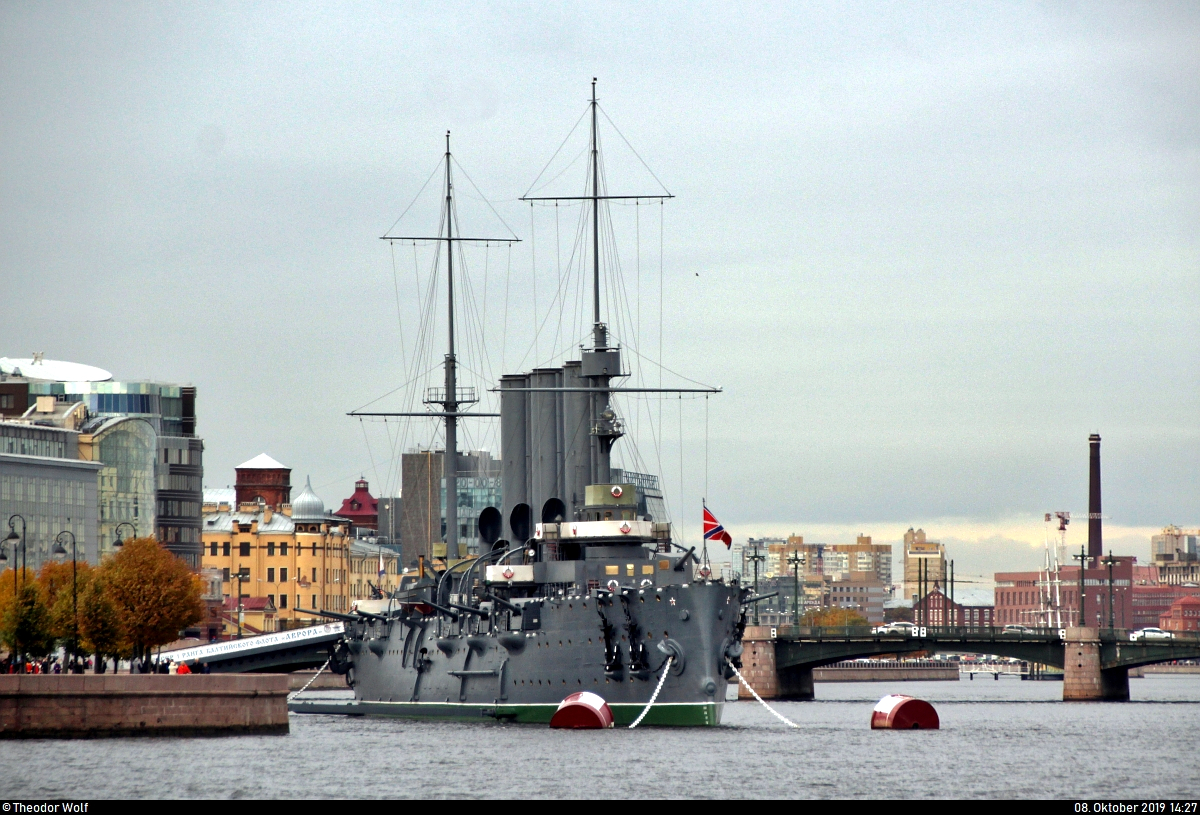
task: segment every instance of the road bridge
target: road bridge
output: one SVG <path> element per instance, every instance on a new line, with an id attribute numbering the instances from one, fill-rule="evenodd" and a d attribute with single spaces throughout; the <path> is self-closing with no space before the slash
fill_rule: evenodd
<path id="1" fill-rule="evenodd" d="M 785 626 L 772 629 L 760 626 L 746 628 L 746 644 L 753 656 L 771 664 L 777 698 L 814 699 L 812 669 L 848 659 L 920 652 L 993 654 L 1064 669 L 1064 699 L 1128 699 L 1128 668 L 1175 660 L 1200 658 L 1200 636 L 1177 633 L 1173 639 L 1152 640 L 1131 638 L 1132 632 L 1121 629 L 1070 628 L 1066 629 L 1041 629 L 1019 632 L 993 628 L 916 627 L 911 632 L 879 633 L 868 627 L 819 627 Z"/>

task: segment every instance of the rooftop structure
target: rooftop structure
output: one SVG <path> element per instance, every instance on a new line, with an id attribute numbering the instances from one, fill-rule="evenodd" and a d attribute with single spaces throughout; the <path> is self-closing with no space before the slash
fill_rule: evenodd
<path id="1" fill-rule="evenodd" d="M 235 487 L 237 504 L 253 503 L 261 499 L 271 508 L 278 510 L 285 504 L 290 503 L 290 475 L 291 469 L 281 464 L 266 454 L 263 453 L 235 467 L 236 478 Z"/>
<path id="2" fill-rule="evenodd" d="M 378 523 L 378 502 L 369 492 L 368 483 L 363 477 L 355 482 L 355 492 L 348 498 L 343 500 L 342 506 L 332 514 L 351 521 L 356 527 L 375 530 Z"/>

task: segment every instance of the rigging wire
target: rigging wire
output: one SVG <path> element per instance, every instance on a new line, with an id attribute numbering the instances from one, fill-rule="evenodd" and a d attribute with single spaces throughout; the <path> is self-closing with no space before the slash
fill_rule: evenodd
<path id="1" fill-rule="evenodd" d="M 528 197 L 530 192 L 532 191 L 555 158 L 562 149 L 578 127 L 580 123 L 588 113 L 590 106 L 585 108 L 557 149 L 544 166 L 525 193 L 522 198 Z"/>
<path id="2" fill-rule="evenodd" d="M 600 105 L 597 103 L 596 107 L 600 110 L 605 119 L 615 130 L 630 150 L 636 156 L 643 166 L 668 195 L 671 195 L 670 191 L 657 176 L 641 156 L 637 152 Z"/>
<path id="3" fill-rule="evenodd" d="M 385 232 L 385 236 L 389 234 L 412 207 L 420 196 L 429 183 L 441 168 L 444 158 L 440 158 L 429 176 L 423 184 L 407 207 L 403 211 L 401 214 Z"/>

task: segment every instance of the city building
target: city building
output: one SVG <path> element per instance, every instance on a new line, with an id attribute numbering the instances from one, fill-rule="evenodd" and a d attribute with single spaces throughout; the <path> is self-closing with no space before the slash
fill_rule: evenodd
<path id="1" fill-rule="evenodd" d="M 348 498 L 344 500 L 340 509 L 333 514 L 350 521 L 356 529 L 377 531 L 378 525 L 378 501 L 369 493 L 368 484 L 364 477 L 355 482 L 355 492 Z"/>
<path id="2" fill-rule="evenodd" d="M 919 593 L 922 578 L 926 587 L 947 585 L 947 565 L 944 546 L 940 542 L 928 540 L 923 528 L 914 531 L 911 527 L 905 534 L 903 543 L 904 589 L 904 597 L 916 600 Z"/>
<path id="3" fill-rule="evenodd" d="M 1079 625 L 1079 566 L 1067 566 L 1060 569 L 1058 587 L 1054 586 L 1052 576 L 1045 571 L 995 573 L 995 611 L 997 625 L 1020 624 L 1032 627 L 1062 627 Z M 1115 556 L 1111 574 L 1105 558 L 1095 561 L 1089 559 L 1084 575 L 1084 612 L 1081 618 L 1087 627 L 1109 627 L 1111 595 L 1112 622 L 1116 628 L 1131 628 L 1135 620 L 1133 574 L 1137 558 L 1130 556 Z"/>
<path id="4" fill-rule="evenodd" d="M 148 503 L 138 487 L 136 518 L 132 514 L 132 502 L 124 503 L 125 516 L 107 518 L 101 505 L 98 539 L 101 556 L 111 553 L 116 528 L 123 523 L 134 523 L 140 535 L 154 535 L 170 551 L 199 569 L 203 465 L 203 442 L 196 434 L 196 387 L 151 381 L 115 381 L 109 372 L 87 365 L 46 359 L 38 353 L 30 359 L 0 358 L 0 405 L 0 414 L 67 427 L 81 419 L 74 405 L 83 403 L 87 424 L 70 428 L 92 435 L 114 428 L 107 420 L 122 418 L 140 419 L 150 426 L 153 440 L 151 487 L 153 494 Z M 109 483 L 110 508 L 116 507 L 114 495 L 131 493 L 122 482 Z M 142 465 L 140 452 L 135 463 L 118 462 L 112 466 L 118 471 Z M 84 437 L 80 439 L 80 456 L 86 460 L 103 461 L 101 457 L 88 458 Z M 51 400 L 59 406 L 54 411 L 47 408 Z M 102 503 L 105 481 L 101 475 Z M 129 537 L 123 526 L 122 536 Z"/>
<path id="5" fill-rule="evenodd" d="M 1152 564 L 1158 570 L 1160 583 L 1171 585 L 1200 584 L 1200 530 L 1183 530 L 1174 526 L 1167 526 L 1160 534 L 1152 536 L 1151 541 Z"/>
<path id="6" fill-rule="evenodd" d="M 98 495 L 99 539 L 101 557 L 116 553 L 115 542 L 133 537 L 148 537 L 156 534 L 156 498 L 157 438 L 151 424 L 142 418 L 128 417 L 95 417 L 86 423 L 80 436 L 80 458 L 101 464 Z M 184 553 L 185 558 L 194 569 L 199 565 L 190 554 Z"/>
<path id="7" fill-rule="evenodd" d="M 261 500 L 269 507 L 277 511 L 283 506 L 290 503 L 290 477 L 291 469 L 264 453 L 257 456 L 235 467 L 235 500 L 238 505 L 255 503 Z"/>
<path id="8" fill-rule="evenodd" d="M 990 605 L 967 602 L 959 603 L 947 596 L 940 587 L 935 587 L 913 605 L 913 620 L 917 625 L 937 627 L 955 627 L 973 629 L 991 628 L 995 621 L 995 607 Z"/>
<path id="9" fill-rule="evenodd" d="M 853 610 L 874 626 L 884 622 L 884 604 L 890 595 L 890 586 L 874 579 L 852 580 L 831 580 L 828 589 L 828 606 Z"/>
<path id="10" fill-rule="evenodd" d="M 445 532 L 445 480 L 443 476 L 443 450 L 430 450 L 404 453 L 401 462 L 402 484 L 400 531 L 402 562 L 406 568 L 414 567 L 420 555 L 429 560 L 446 557 Z M 477 517 L 484 507 L 501 507 L 501 463 L 485 451 L 471 451 L 459 454 L 457 462 L 458 508 L 460 552 L 449 554 L 452 559 L 464 556 L 477 548 Z"/>
<path id="11" fill-rule="evenodd" d="M 279 630 L 279 622 L 277 618 L 277 610 L 269 598 L 245 596 L 241 598 L 227 597 L 223 599 L 223 637 L 228 638 L 273 633 Z"/>
<path id="12" fill-rule="evenodd" d="M 15 514 L 14 530 L 23 535 L 25 566 L 37 570 L 50 556 L 56 537 L 63 531 L 73 533 L 78 558 L 97 565 L 100 554 L 97 515 L 100 464 L 80 460 L 78 431 L 11 421 L 0 421 L 0 524 L 4 524 Z M 10 568 L 19 566 L 20 545 L 0 544 L 7 560 L 0 567 Z M 9 534 L 8 525 L 0 526 L 0 540 Z"/>
<path id="13" fill-rule="evenodd" d="M 1200 596 L 1193 595 L 1180 598 L 1172 603 L 1168 611 L 1161 615 L 1158 626 L 1164 630 L 1178 632 L 1200 632 Z"/>
<path id="14" fill-rule="evenodd" d="M 1135 584 L 1132 591 L 1132 621 L 1128 627 L 1136 629 L 1159 626 L 1160 617 L 1169 613 L 1174 603 L 1186 597 L 1200 596 L 1200 585 L 1185 585 L 1153 584 L 1139 585 Z"/>
<path id="15" fill-rule="evenodd" d="M 256 501 L 230 505 L 220 500 L 228 495 L 216 490 L 204 504 L 203 566 L 220 570 L 224 596 L 267 599 L 280 629 L 313 624 L 324 619 L 311 610 L 348 611 L 350 598 L 350 522 L 326 513 L 324 503 L 307 485 L 291 503 L 272 508 L 261 495 Z M 255 467 L 241 467 L 238 474 L 252 481 L 259 477 Z M 243 483 L 234 488 L 248 488 L 251 484 Z"/>
<path id="16" fill-rule="evenodd" d="M 744 580 L 752 581 L 754 572 L 753 556 L 762 555 L 758 568 L 759 579 L 791 576 L 797 564 L 792 563 L 793 557 L 799 557 L 800 579 L 824 579 L 856 582 L 877 581 L 890 588 L 892 576 L 892 552 L 890 544 L 873 544 L 872 537 L 860 534 L 854 544 L 805 543 L 803 536 L 793 534 L 786 538 L 749 538 L 745 545 L 736 543 L 731 548 L 731 561 L 733 570 L 741 572 Z"/>
<path id="17" fill-rule="evenodd" d="M 394 549 L 363 539 L 352 539 L 350 543 L 350 582 L 349 595 L 352 601 L 373 598 L 372 585 L 385 596 L 391 591 L 399 587 L 399 575 L 403 572 L 399 554 Z M 379 575 L 382 566 L 383 575 Z"/>

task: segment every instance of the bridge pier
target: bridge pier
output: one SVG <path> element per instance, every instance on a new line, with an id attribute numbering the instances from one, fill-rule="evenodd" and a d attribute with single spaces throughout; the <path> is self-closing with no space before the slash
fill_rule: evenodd
<path id="1" fill-rule="evenodd" d="M 806 667 L 794 667 L 777 671 L 778 683 L 778 698 L 794 701 L 812 701 L 815 697 L 813 669 Z"/>
<path id="2" fill-rule="evenodd" d="M 743 634 L 742 674 L 746 680 L 763 699 L 773 699 L 778 697 L 779 679 L 776 669 L 775 648 L 775 641 L 772 635 L 773 630 L 767 626 L 747 626 Z M 753 699 L 750 694 L 739 682 L 739 699 Z"/>
<path id="3" fill-rule="evenodd" d="M 1063 701 L 1129 701 L 1128 669 L 1120 667 L 1101 670 L 1101 645 L 1098 628 L 1067 628 L 1064 643 L 1064 676 Z"/>

